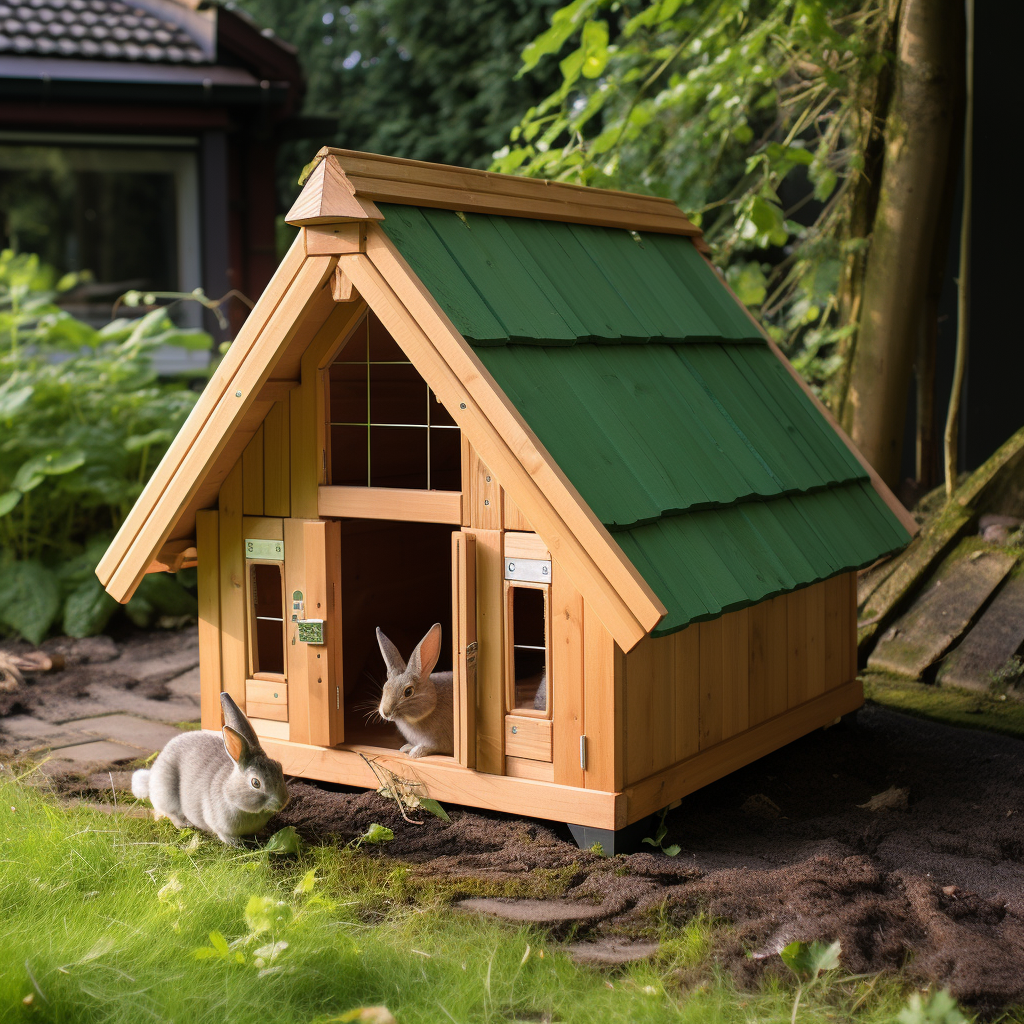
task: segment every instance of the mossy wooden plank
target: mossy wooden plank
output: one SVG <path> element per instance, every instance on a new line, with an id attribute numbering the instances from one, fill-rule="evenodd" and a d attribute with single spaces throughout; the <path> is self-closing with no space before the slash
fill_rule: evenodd
<path id="1" fill-rule="evenodd" d="M 1016 556 L 1002 551 L 983 551 L 954 562 L 938 575 L 904 615 L 900 617 L 879 641 L 868 661 L 868 669 L 918 680 L 967 628 L 989 597 L 1016 563 Z"/>
<path id="2" fill-rule="evenodd" d="M 1024 645 L 1024 574 L 1014 574 L 1003 586 L 979 621 L 943 664 L 936 679 L 940 685 L 987 691 L 1005 681 L 1000 675 L 1006 671 L 1011 658 L 1015 657 Z"/>

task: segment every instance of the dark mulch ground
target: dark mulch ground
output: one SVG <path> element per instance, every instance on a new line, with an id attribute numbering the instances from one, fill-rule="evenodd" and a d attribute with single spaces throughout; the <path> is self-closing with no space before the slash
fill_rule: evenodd
<path id="1" fill-rule="evenodd" d="M 1006 737 L 936 725 L 869 706 L 834 728 L 818 732 L 685 799 L 668 817 L 668 842 L 683 847 L 675 859 L 647 851 L 610 860 L 579 850 L 550 824 L 451 809 L 453 822 L 408 825 L 383 798 L 373 793 L 339 792 L 296 781 L 291 804 L 273 824 L 292 824 L 309 839 L 345 843 L 377 820 L 396 832 L 385 853 L 419 867 L 418 874 L 478 892 L 478 880 L 488 880 L 527 895 L 556 879 L 564 884 L 563 898 L 600 905 L 582 929 L 592 934 L 639 933 L 654 926 L 661 912 L 678 922 L 699 911 L 735 925 L 720 955 L 741 981 L 752 982 L 762 971 L 779 967 L 778 950 L 793 939 L 840 939 L 844 966 L 855 973 L 907 968 L 913 978 L 946 986 L 964 1003 L 989 1011 L 1024 1001 L 1024 743 Z M 906 809 L 871 811 L 857 807 L 892 786 L 908 789 Z"/>

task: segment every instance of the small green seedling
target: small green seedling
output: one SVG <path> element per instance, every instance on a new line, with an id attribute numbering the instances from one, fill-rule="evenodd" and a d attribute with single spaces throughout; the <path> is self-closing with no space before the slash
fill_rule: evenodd
<path id="1" fill-rule="evenodd" d="M 371 823 L 366 831 L 360 836 L 355 839 L 352 844 L 357 849 L 364 844 L 376 845 L 394 840 L 394 832 L 390 829 L 377 823 Z"/>
<path id="2" fill-rule="evenodd" d="M 646 837 L 641 842 L 651 845 L 669 857 L 675 857 L 680 852 L 681 848 L 678 844 L 671 844 L 667 847 L 662 845 L 668 831 L 665 821 L 668 811 L 667 807 L 660 812 L 658 828 L 654 837 Z"/>
<path id="3" fill-rule="evenodd" d="M 296 855 L 300 852 L 301 840 L 293 826 L 286 826 L 270 837 L 264 849 L 266 853 Z"/>
<path id="4" fill-rule="evenodd" d="M 799 984 L 791 1015 L 791 1022 L 796 1022 L 797 1012 L 803 993 L 817 982 L 820 976 L 825 972 L 836 969 L 840 966 L 841 943 L 837 940 L 828 945 L 818 941 L 807 943 L 800 941 L 791 942 L 780 951 L 780 957 L 799 979 Z"/>
<path id="5" fill-rule="evenodd" d="M 946 989 L 929 993 L 925 999 L 920 992 L 911 993 L 907 1007 L 902 1010 L 898 1017 L 899 1024 L 968 1024 L 968 1020 L 959 1010 L 955 1001 Z"/>

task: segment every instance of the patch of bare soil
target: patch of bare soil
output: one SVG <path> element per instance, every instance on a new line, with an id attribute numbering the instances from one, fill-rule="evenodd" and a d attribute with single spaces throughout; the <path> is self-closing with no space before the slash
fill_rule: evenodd
<path id="1" fill-rule="evenodd" d="M 396 837 L 384 847 L 362 848 L 371 855 L 392 857 L 408 865 L 415 881 L 456 899 L 485 896 L 529 898 L 503 916 L 537 921 L 558 937 L 614 941 L 652 939 L 662 915 L 679 924 L 698 912 L 731 924 L 716 955 L 743 984 L 753 984 L 767 971 L 783 971 L 776 952 L 791 940 L 840 939 L 844 968 L 856 973 L 906 969 L 913 980 L 949 987 L 957 999 L 987 1014 L 1024 1001 L 1024 743 L 1008 737 L 941 726 L 870 705 L 831 730 L 817 732 L 685 799 L 668 817 L 666 843 L 682 847 L 674 859 L 652 850 L 609 859 L 576 848 L 561 825 L 449 807 L 450 824 L 425 815 L 423 825 L 406 824 L 393 804 L 377 794 L 293 781 L 291 804 L 268 825 L 268 832 L 290 823 L 309 841 L 343 844 L 362 834 L 373 821 L 389 826 Z M 102 799 L 107 774 L 59 783 L 69 793 Z M 113 779 L 115 788 L 128 784 L 125 772 Z M 535 899 L 551 900 L 550 914 Z"/>
<path id="2" fill-rule="evenodd" d="M 936 725 L 870 705 L 834 728 L 815 733 L 689 797 L 668 815 L 666 844 L 679 843 L 682 851 L 673 859 L 653 850 L 607 860 L 573 846 L 564 830 L 551 824 L 449 808 L 453 821 L 408 825 L 387 801 L 373 793 L 340 792 L 302 782 L 292 784 L 292 802 L 273 824 L 292 824 L 311 841 L 346 842 L 377 821 L 395 830 L 385 854 L 414 865 L 423 876 L 452 886 L 453 895 L 479 895 L 482 880 L 511 895 L 541 895 L 542 884 L 561 900 L 590 906 L 567 926 L 552 915 L 551 930 L 586 937 L 651 935 L 661 912 L 680 923 L 699 911 L 733 925 L 720 956 L 741 982 L 752 983 L 765 971 L 782 970 L 777 952 L 791 940 L 841 940 L 843 965 L 852 973 L 907 969 L 912 979 L 948 986 L 957 999 L 985 1012 L 1024 1002 L 1024 742 L 1000 736 Z M 859 807 L 891 789 L 902 791 L 874 803 L 890 809 Z"/>

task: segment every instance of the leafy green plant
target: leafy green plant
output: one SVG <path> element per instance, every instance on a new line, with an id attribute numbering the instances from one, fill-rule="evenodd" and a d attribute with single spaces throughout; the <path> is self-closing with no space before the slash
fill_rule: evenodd
<path id="1" fill-rule="evenodd" d="M 946 990 L 929 992 L 925 998 L 918 992 L 913 992 L 909 998 L 907 1007 L 901 1011 L 898 1017 L 899 1024 L 968 1024 L 968 1019 L 959 1010 L 955 1001 Z"/>
<path id="2" fill-rule="evenodd" d="M 665 821 L 668 812 L 668 808 L 663 808 L 659 815 L 658 823 L 658 827 L 653 837 L 645 837 L 641 842 L 651 845 L 669 857 L 676 857 L 682 848 L 677 844 L 671 844 L 665 847 L 663 843 L 668 831 Z"/>
<path id="3" fill-rule="evenodd" d="M 166 344 L 200 351 L 211 347 L 212 339 L 203 331 L 178 328 L 161 307 L 137 319 L 118 319 L 98 330 L 66 313 L 55 301 L 78 281 L 70 275 L 57 282 L 53 269 L 42 265 L 35 255 L 0 252 L 0 625 L 37 644 L 56 622 L 72 637 L 100 632 L 118 606 L 103 592 L 92 570 L 198 396 L 182 383 L 160 384 L 152 365 L 153 352 Z M 145 625 L 162 615 L 181 616 L 195 613 L 194 600 L 178 578 L 148 576 L 127 612 L 134 621 Z"/>
<path id="4" fill-rule="evenodd" d="M 777 340 L 789 344 L 804 375 L 819 382 L 829 379 L 843 362 L 838 351 L 851 334 L 849 278 L 866 251 L 882 119 L 888 94 L 894 12 L 875 0 L 719 0 L 701 4 L 679 0 L 650 0 L 626 5 L 611 0 L 572 0 L 553 14 L 550 27 L 524 48 L 519 76 L 550 72 L 551 58 L 558 58 L 562 84 L 540 103 L 528 109 L 493 162 L 492 170 L 662 195 L 675 200 L 702 228 L 715 260 L 742 301 L 760 312 Z"/>
<path id="5" fill-rule="evenodd" d="M 837 969 L 840 965 L 841 943 L 837 940 L 830 944 L 814 941 L 810 943 L 794 940 L 780 951 L 780 957 L 796 976 L 799 983 L 791 1014 L 791 1021 L 795 1022 L 801 998 L 807 990 L 817 982 L 823 973 Z"/>

